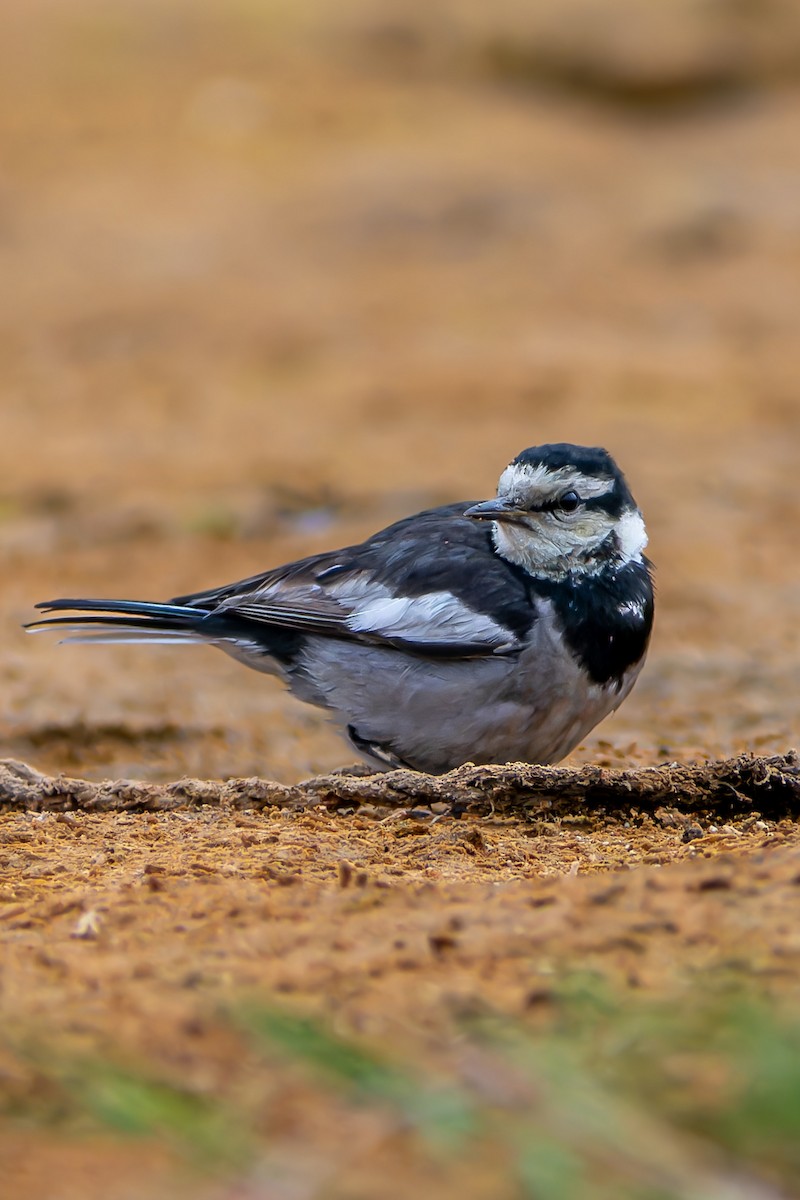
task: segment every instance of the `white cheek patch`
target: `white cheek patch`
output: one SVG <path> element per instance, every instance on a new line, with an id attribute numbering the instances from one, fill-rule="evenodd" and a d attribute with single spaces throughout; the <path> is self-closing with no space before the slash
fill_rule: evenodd
<path id="1" fill-rule="evenodd" d="M 379 597 L 350 615 L 345 623 L 354 632 L 370 632 L 386 637 L 395 637 L 427 643 L 461 641 L 497 646 L 508 644 L 509 632 L 486 616 L 467 607 L 451 593 L 441 591 L 414 598 L 394 597 Z"/>
<path id="2" fill-rule="evenodd" d="M 616 566 L 634 561 L 640 562 L 647 542 L 647 536 L 641 514 L 632 510 L 615 522 L 602 512 L 588 513 L 580 525 L 572 525 L 545 518 L 524 526 L 496 521 L 493 526 L 493 539 L 496 550 L 504 558 L 522 567 L 533 575 L 560 577 L 574 570 L 586 575 L 602 570 L 608 559 L 594 556 L 613 530 L 618 535 L 619 559 L 614 561 Z"/>
<path id="3" fill-rule="evenodd" d="M 620 550 L 620 556 L 624 562 L 639 561 L 648 542 L 648 539 L 643 519 L 638 510 L 633 510 L 624 514 L 618 521 L 615 528 Z"/>

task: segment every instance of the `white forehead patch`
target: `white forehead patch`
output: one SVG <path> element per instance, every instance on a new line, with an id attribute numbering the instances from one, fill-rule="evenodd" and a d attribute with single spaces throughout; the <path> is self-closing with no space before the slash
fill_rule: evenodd
<path id="1" fill-rule="evenodd" d="M 584 499 L 595 498 L 610 493 L 614 487 L 613 478 L 588 476 L 573 467 L 551 468 L 543 464 L 512 463 L 503 471 L 498 484 L 498 496 L 513 496 L 528 495 L 539 492 L 544 496 L 549 496 L 559 489 L 564 488 L 574 489 Z"/>

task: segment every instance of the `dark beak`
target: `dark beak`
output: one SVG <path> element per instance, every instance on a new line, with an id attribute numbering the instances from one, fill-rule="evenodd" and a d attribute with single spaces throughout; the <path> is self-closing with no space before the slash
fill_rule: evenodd
<path id="1" fill-rule="evenodd" d="M 479 520 L 507 521 L 511 522 L 518 521 L 522 518 L 523 514 L 519 508 L 500 498 L 496 498 L 475 504 L 464 511 L 464 516 Z"/>

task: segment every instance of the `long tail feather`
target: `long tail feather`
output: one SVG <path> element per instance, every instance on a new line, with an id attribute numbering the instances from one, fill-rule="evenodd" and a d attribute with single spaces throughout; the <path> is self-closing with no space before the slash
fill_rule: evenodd
<path id="1" fill-rule="evenodd" d="M 68 634 L 65 642 L 126 643 L 193 643 L 216 640 L 200 629 L 203 621 L 209 614 L 208 610 L 166 603 L 120 600 L 107 600 L 66 598 L 39 603 L 36 608 L 48 613 L 69 611 L 73 614 L 84 612 L 92 615 L 50 616 L 26 625 L 25 629 L 32 633 L 44 632 L 56 628 Z"/>
<path id="2" fill-rule="evenodd" d="M 110 631 L 106 626 L 84 627 L 80 628 L 67 626 L 65 631 L 68 636 L 60 638 L 60 644 L 138 644 L 167 645 L 211 643 L 222 640 L 189 630 L 181 631 L 138 630 L 134 629 Z M 41 628 L 30 632 L 44 632 Z"/>
<path id="3" fill-rule="evenodd" d="M 128 614 L 132 616 L 147 618 L 162 618 L 197 619 L 208 614 L 210 610 L 184 605 L 156 602 L 121 600 L 73 598 L 61 598 L 36 604 L 37 609 L 47 612 L 66 611 L 86 611 L 95 613 Z"/>

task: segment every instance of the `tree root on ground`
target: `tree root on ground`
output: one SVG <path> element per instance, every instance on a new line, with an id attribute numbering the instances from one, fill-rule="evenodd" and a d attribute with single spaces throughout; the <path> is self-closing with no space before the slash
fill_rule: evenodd
<path id="1" fill-rule="evenodd" d="M 631 769 L 548 767 L 526 764 L 475 766 L 468 764 L 440 777 L 402 769 L 375 775 L 339 773 L 322 775 L 292 786 L 258 778 L 233 779 L 222 782 L 184 779 L 162 785 L 131 780 L 92 781 L 46 776 L 23 762 L 0 759 L 0 810 L 57 811 L 163 811 L 207 805 L 253 810 L 274 807 L 299 811 L 321 807 L 343 813 L 354 811 L 380 816 L 391 810 L 433 807 L 436 812 L 472 813 L 536 819 L 604 813 L 654 812 L 664 807 L 722 818 L 757 814 L 774 818 L 800 814 L 800 754 L 792 751 L 780 756 L 762 757 L 745 754 L 730 759 L 689 765 L 675 763 Z"/>

